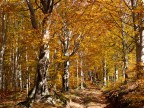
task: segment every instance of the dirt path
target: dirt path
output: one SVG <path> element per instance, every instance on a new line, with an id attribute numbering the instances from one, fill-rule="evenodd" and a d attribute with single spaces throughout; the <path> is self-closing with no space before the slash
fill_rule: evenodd
<path id="1" fill-rule="evenodd" d="M 70 94 L 69 95 L 71 99 L 70 103 L 69 104 L 67 107 L 72 108 L 112 108 L 105 97 L 101 91 L 95 88 L 87 88 L 89 89 L 79 90 L 72 90 Z"/>
<path id="2" fill-rule="evenodd" d="M 63 94 L 70 99 L 70 101 L 66 107 L 67 108 L 114 108 L 112 107 L 111 107 L 107 100 L 103 94 L 101 90 L 100 90 L 95 87 L 96 88 L 92 87 L 91 88 L 87 88 L 82 90 L 70 90 L 70 92 L 68 93 Z M 18 101 L 14 102 L 15 101 L 10 101 L 9 99 L 7 100 L 6 100 L 2 102 L 0 102 L 0 108 L 18 108 L 14 106 Z M 46 103 L 35 103 L 33 107 L 34 108 L 65 108 L 65 107 L 60 105 L 60 106 L 57 107 Z"/>

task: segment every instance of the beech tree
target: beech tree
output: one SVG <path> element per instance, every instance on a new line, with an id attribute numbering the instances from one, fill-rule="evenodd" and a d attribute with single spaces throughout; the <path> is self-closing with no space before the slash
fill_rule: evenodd
<path id="1" fill-rule="evenodd" d="M 143 24 L 143 17 L 144 17 L 142 13 L 143 5 L 143 1 L 139 0 L 132 0 L 128 1 L 125 1 L 125 2 L 130 10 L 133 10 L 131 14 L 132 16 L 132 20 L 135 37 L 136 51 L 136 61 L 138 70 L 137 77 L 140 77 L 141 75 L 141 70 L 143 70 L 143 62 L 144 64 L 143 53 L 144 53 L 143 50 L 143 33 L 144 29 Z"/>
<path id="2" fill-rule="evenodd" d="M 47 1 L 42 0 L 38 1 L 36 0 L 35 2 L 37 6 L 41 11 L 44 15 L 44 17 L 41 24 L 42 24 L 42 28 L 43 30 L 41 36 L 41 43 L 39 53 L 39 58 L 38 58 L 36 78 L 34 86 L 30 91 L 28 97 L 25 102 L 20 103 L 28 106 L 26 107 L 30 107 L 32 102 L 35 101 L 39 101 L 47 95 L 49 94 L 47 83 L 47 74 L 49 66 L 49 44 L 48 44 L 50 36 L 49 29 L 50 19 L 50 15 L 53 9 L 53 6 L 57 3 L 53 1 L 55 0 L 45 0 Z M 26 0 L 27 5 L 29 10 L 31 21 L 31 23 L 34 30 L 35 28 L 35 32 L 40 32 L 38 26 L 35 13 L 35 10 L 31 0 Z"/>
<path id="3" fill-rule="evenodd" d="M 62 57 L 64 58 L 63 65 L 62 85 L 63 87 L 62 86 L 63 91 L 69 91 L 69 80 L 70 74 L 69 70 L 71 65 L 70 64 L 71 57 L 75 55 L 79 48 L 82 41 L 87 34 L 88 36 L 88 32 L 90 32 L 90 28 L 87 27 L 90 25 L 88 25 L 81 27 L 82 25 L 85 12 L 84 9 L 87 9 L 87 3 L 86 6 L 86 7 L 81 6 L 81 4 L 85 3 L 84 1 L 79 2 L 77 1 L 64 1 L 59 4 L 61 5 L 56 8 L 54 16 L 55 15 L 59 16 L 56 18 L 54 18 L 56 24 L 60 26 L 56 27 L 54 27 L 55 29 L 56 35 L 58 36 L 61 43 Z M 76 27 L 76 24 L 80 25 Z M 78 12 L 74 12 L 77 10 L 78 10 Z M 81 12 L 79 14 L 79 11 L 83 11 Z M 74 19 L 73 19 L 74 17 L 78 17 Z"/>

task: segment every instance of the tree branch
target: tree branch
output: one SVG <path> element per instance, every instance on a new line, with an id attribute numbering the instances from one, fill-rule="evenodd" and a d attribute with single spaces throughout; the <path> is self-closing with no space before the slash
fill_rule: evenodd
<path id="1" fill-rule="evenodd" d="M 38 26 L 36 21 L 35 12 L 33 7 L 30 1 L 31 0 L 26 0 L 28 8 L 29 8 L 31 20 L 32 25 L 34 29 L 38 29 Z"/>

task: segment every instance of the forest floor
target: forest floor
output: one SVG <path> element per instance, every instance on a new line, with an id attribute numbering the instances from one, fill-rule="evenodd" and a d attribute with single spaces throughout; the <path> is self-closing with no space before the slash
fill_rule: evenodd
<path id="1" fill-rule="evenodd" d="M 43 103 L 35 103 L 33 108 L 112 108 L 101 90 L 95 87 L 91 87 L 81 90 L 70 90 L 70 92 L 64 94 L 64 96 L 68 97 L 70 100 L 67 105 L 68 106 L 54 106 L 49 104 Z M 9 98 L 14 98 L 9 96 L 3 100 L 0 100 L 0 108 L 16 108 L 15 106 L 19 101 L 24 99 L 23 93 L 18 93 L 19 97 L 16 97 L 18 98 L 14 100 Z"/>
<path id="2" fill-rule="evenodd" d="M 71 100 L 69 104 L 70 108 L 113 108 L 109 105 L 111 105 L 106 98 L 102 91 L 95 87 L 91 87 L 81 90 L 72 90 L 69 94 L 69 95 L 71 98 Z"/>

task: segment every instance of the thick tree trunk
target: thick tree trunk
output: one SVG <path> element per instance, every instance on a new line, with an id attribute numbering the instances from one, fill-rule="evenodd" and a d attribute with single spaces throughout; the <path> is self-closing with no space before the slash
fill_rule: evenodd
<path id="1" fill-rule="evenodd" d="M 50 24 L 51 23 L 47 22 L 47 28 L 44 30 L 43 35 L 42 46 L 40 47 L 39 58 L 37 65 L 37 69 L 36 78 L 34 85 L 34 87 L 29 91 L 28 96 L 26 100 L 26 101 L 19 103 L 19 105 L 25 105 L 27 107 L 31 107 L 31 106 L 33 102 L 34 101 L 39 102 L 37 101 L 41 101 L 48 95 L 49 95 L 48 87 L 47 85 L 47 81 L 48 75 L 47 77 L 49 66 L 49 60 L 50 62 L 49 58 L 50 60 L 49 54 L 50 54 L 48 42 L 49 42 L 50 35 L 49 32 L 49 28 L 48 24 L 49 26 Z M 52 103 L 53 105 L 53 101 L 49 101 Z M 47 101 L 47 100 L 48 99 L 44 100 Z M 29 81 L 28 82 L 29 84 Z M 27 85 L 28 87 L 28 84 Z"/>
<path id="2" fill-rule="evenodd" d="M 133 29 L 135 34 L 135 39 L 136 53 L 136 60 L 137 68 L 138 72 L 140 69 L 141 55 L 141 51 L 140 36 L 140 28 L 138 28 L 142 25 L 139 25 L 139 22 L 140 18 L 138 14 L 140 14 L 133 11 L 132 12 L 133 25 Z M 131 0 L 131 6 L 132 10 L 135 10 L 138 5 L 137 3 L 139 3 L 134 0 Z"/>
<path id="3" fill-rule="evenodd" d="M 50 39 L 49 29 L 50 21 L 49 16 L 53 9 L 54 1 L 55 0 L 45 0 L 47 1 L 40 0 L 41 5 L 40 3 L 41 8 L 40 8 L 45 16 L 42 22 L 43 32 L 41 39 L 41 43 L 39 55 L 39 59 L 37 65 L 37 71 L 36 78 L 34 86 L 30 91 L 28 95 L 28 97 L 26 101 L 19 103 L 20 104 L 27 106 L 25 107 L 30 107 L 32 102 L 35 101 L 40 101 L 44 99 L 49 93 L 47 83 L 47 71 L 48 73 L 50 59 L 49 54 L 50 53 L 49 48 L 49 37 Z M 36 18 L 35 13 L 35 9 L 34 9 L 32 4 L 30 0 L 26 0 L 27 5 L 29 9 L 31 20 L 32 27 L 37 31 L 38 31 L 38 27 Z"/>
<path id="4" fill-rule="evenodd" d="M 144 62 L 143 57 L 143 45 L 144 47 L 143 43 L 144 39 L 143 41 L 143 29 L 144 31 L 143 22 L 143 17 L 144 17 L 142 13 L 142 10 L 141 10 L 138 12 L 132 11 L 133 24 L 133 28 L 135 33 L 135 37 L 136 51 L 136 61 L 137 67 L 137 71 L 136 75 L 137 73 L 137 78 L 140 78 L 138 77 L 142 75 L 140 75 L 143 69 L 143 60 Z M 135 10 L 138 6 L 141 7 L 143 6 L 143 1 L 139 1 L 131 0 L 131 4 L 132 10 Z"/>
<path id="5" fill-rule="evenodd" d="M 37 66 L 37 74 L 36 79 L 35 86 L 32 91 L 33 92 L 29 93 L 29 98 L 33 98 L 37 101 L 41 100 L 43 97 L 49 94 L 48 90 L 47 81 L 47 76 L 49 65 L 49 52 L 50 54 L 48 42 L 49 40 L 49 25 L 46 30 L 44 32 L 43 41 L 43 45 L 40 47 L 39 58 Z"/>
<path id="6" fill-rule="evenodd" d="M 127 22 L 128 18 L 127 20 L 127 16 L 124 12 L 123 5 L 122 6 L 123 2 L 122 4 L 123 1 L 121 0 L 120 3 L 121 13 L 120 17 L 121 15 L 121 29 L 122 41 L 123 51 L 122 49 L 123 53 L 123 63 L 122 76 L 124 79 L 125 81 L 126 77 L 126 71 L 128 68 L 128 50 L 127 45 L 128 47 L 127 42 L 127 36 L 125 32 L 126 26 L 125 28 L 125 23 L 123 22 Z"/>

